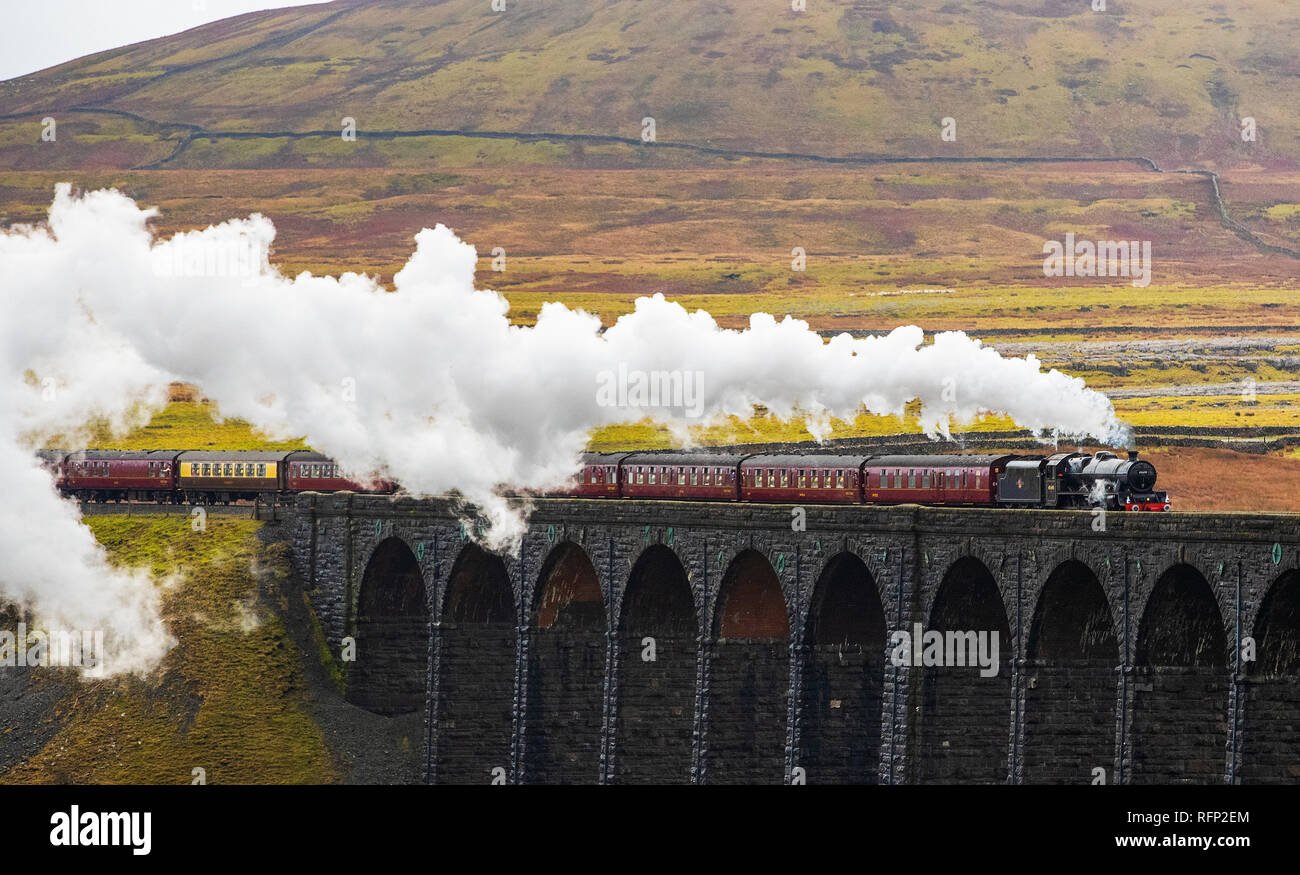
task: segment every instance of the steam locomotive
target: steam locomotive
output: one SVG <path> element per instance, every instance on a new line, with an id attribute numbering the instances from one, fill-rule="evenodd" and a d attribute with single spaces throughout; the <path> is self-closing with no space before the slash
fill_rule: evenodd
<path id="1" fill-rule="evenodd" d="M 901 455 L 859 456 L 812 453 L 781 455 L 661 451 L 584 454 L 577 478 L 567 486 L 544 494 L 555 497 L 643 500 L 655 499 L 779 503 L 879 504 L 911 503 L 944 506 L 1049 508 L 1103 508 L 1126 511 L 1169 511 L 1168 494 L 1155 490 L 1156 468 L 1133 451 L 1124 459 L 1112 453 L 1059 453 L 1049 456 L 991 455 Z M 398 485 L 386 480 L 366 484 L 345 478 L 336 462 L 316 452 L 124 451 L 55 451 L 39 453 L 62 495 L 85 501 L 146 501 L 183 504 L 216 504 L 242 500 L 281 501 L 301 492 L 396 493 Z"/>

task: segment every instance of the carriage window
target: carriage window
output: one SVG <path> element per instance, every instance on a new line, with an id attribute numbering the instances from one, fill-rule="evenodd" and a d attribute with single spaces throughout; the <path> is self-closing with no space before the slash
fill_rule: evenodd
<path id="1" fill-rule="evenodd" d="M 931 472 L 928 470 L 924 470 L 922 473 L 922 488 L 931 488 Z"/>
<path id="2" fill-rule="evenodd" d="M 975 488 L 978 489 L 980 488 L 980 473 L 975 471 L 974 482 Z"/>
<path id="3" fill-rule="evenodd" d="M 806 474 L 805 470 L 801 469 L 797 473 L 797 482 L 799 488 L 805 488 L 806 484 Z"/>
<path id="4" fill-rule="evenodd" d="M 235 468 L 235 477 L 242 477 L 244 467 L 243 463 L 236 463 Z"/>
<path id="5" fill-rule="evenodd" d="M 844 481 L 844 470 L 839 468 L 836 472 L 836 484 L 837 488 L 843 488 L 845 484 Z"/>
<path id="6" fill-rule="evenodd" d="M 201 463 L 201 476 L 205 477 L 210 476 L 210 463 Z"/>
<path id="7" fill-rule="evenodd" d="M 649 472 L 649 478 L 648 482 L 655 485 L 657 476 L 655 468 L 651 468 Z"/>
<path id="8" fill-rule="evenodd" d="M 698 485 L 699 479 L 698 468 L 692 467 L 690 477 L 690 484 L 693 486 Z"/>
<path id="9" fill-rule="evenodd" d="M 789 471 L 786 469 L 782 469 L 780 472 L 780 482 L 782 487 L 789 487 Z"/>
<path id="10" fill-rule="evenodd" d="M 908 488 L 916 488 L 917 483 L 916 478 L 916 472 L 914 469 L 910 469 L 908 473 Z"/>
<path id="11" fill-rule="evenodd" d="M 645 482 L 645 475 L 644 468 L 637 468 L 637 483 L 639 484 Z"/>
<path id="12" fill-rule="evenodd" d="M 265 477 L 266 473 L 266 467 L 265 463 L 259 463 L 257 466 L 257 477 Z"/>

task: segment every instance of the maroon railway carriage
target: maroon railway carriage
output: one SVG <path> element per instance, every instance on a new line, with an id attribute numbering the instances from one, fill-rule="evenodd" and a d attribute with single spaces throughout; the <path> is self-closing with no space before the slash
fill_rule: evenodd
<path id="1" fill-rule="evenodd" d="M 86 450 L 69 454 L 63 464 L 64 471 L 61 492 L 66 496 L 73 496 L 84 501 L 122 501 L 127 500 L 165 502 L 174 500 L 177 473 L 175 462 L 179 452 L 171 450 L 139 451 L 120 451 Z"/>
<path id="2" fill-rule="evenodd" d="M 395 483 L 381 480 L 371 484 L 363 484 L 343 476 L 339 465 L 333 459 L 314 451 L 294 451 L 285 456 L 285 488 L 291 492 L 311 491 L 320 492 L 348 491 L 390 493 L 396 490 Z"/>
<path id="3" fill-rule="evenodd" d="M 1007 455 L 899 455 L 870 457 L 863 466 L 864 484 L 863 496 L 866 503 L 918 503 L 944 505 L 990 506 L 997 503 L 997 479 L 1013 456 Z"/>
<path id="4" fill-rule="evenodd" d="M 620 498 L 619 466 L 622 461 L 633 454 L 622 451 L 622 453 L 584 453 L 581 462 L 582 466 L 575 483 L 554 493 L 558 495 L 569 495 L 586 498 Z"/>
<path id="5" fill-rule="evenodd" d="M 636 454 L 625 457 L 621 463 L 622 497 L 627 499 L 656 498 L 691 500 L 734 501 L 738 498 L 737 470 L 744 456 L 712 453 L 665 453 Z"/>
<path id="6" fill-rule="evenodd" d="M 866 456 L 786 455 L 756 455 L 745 458 L 740 467 L 741 482 L 740 496 L 742 501 L 804 503 L 858 503 L 862 501 L 860 486 L 860 471 Z"/>

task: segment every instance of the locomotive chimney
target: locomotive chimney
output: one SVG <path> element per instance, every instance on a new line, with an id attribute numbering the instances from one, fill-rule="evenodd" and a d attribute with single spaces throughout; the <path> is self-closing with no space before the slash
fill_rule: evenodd
<path id="1" fill-rule="evenodd" d="M 1128 457 L 1130 461 L 1136 461 L 1138 458 L 1138 450 L 1128 450 Z"/>

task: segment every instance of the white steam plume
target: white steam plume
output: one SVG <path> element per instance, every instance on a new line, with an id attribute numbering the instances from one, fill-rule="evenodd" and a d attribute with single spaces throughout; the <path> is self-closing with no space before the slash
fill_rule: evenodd
<path id="1" fill-rule="evenodd" d="M 300 435 L 355 473 L 383 472 L 417 495 L 459 491 L 489 518 L 494 548 L 516 544 L 523 523 L 500 495 L 501 487 L 546 488 L 565 481 L 594 426 L 653 417 L 677 428 L 729 414 L 747 416 L 757 402 L 781 416 L 804 415 L 815 424 L 859 412 L 901 413 L 909 400 L 920 399 L 925 430 L 945 434 L 950 420 L 968 421 L 985 411 L 1004 412 L 1025 428 L 1123 443 L 1128 438 L 1109 401 L 1076 378 L 1042 370 L 1035 358 L 1008 359 L 959 332 L 941 333 L 925 346 L 920 327 L 902 327 L 883 337 L 822 339 L 802 321 L 756 313 L 746 331 L 722 330 L 705 311 L 691 313 L 659 296 L 637 300 L 635 309 L 602 334 L 598 317 L 551 303 L 541 309 L 535 328 L 511 326 L 505 298 L 474 287 L 476 251 L 441 225 L 416 235 L 416 252 L 395 278 L 395 294 L 363 275 L 283 277 L 267 260 L 275 228 L 260 214 L 155 244 L 146 222 L 153 214 L 114 190 L 77 195 L 59 185 L 46 228 L 15 228 L 0 235 L 0 287 L 4 308 L 0 462 L 8 494 L 0 507 L 0 593 L 46 613 L 90 622 L 94 616 L 150 641 L 139 621 L 151 604 L 127 575 L 105 569 L 102 555 L 29 458 L 33 441 L 100 414 L 121 422 L 134 403 L 160 404 L 160 389 L 173 379 L 198 383 L 226 416 L 241 416 L 272 435 Z M 618 405 L 621 394 L 597 391 L 613 376 L 673 372 L 700 392 L 669 409 Z"/>

